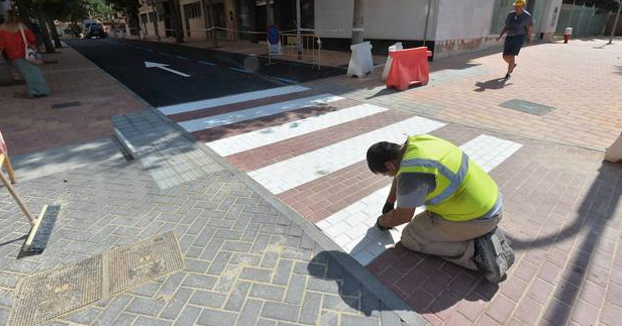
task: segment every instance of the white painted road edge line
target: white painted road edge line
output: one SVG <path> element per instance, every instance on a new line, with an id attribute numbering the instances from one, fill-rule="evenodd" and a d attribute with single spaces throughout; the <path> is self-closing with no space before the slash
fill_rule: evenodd
<path id="1" fill-rule="evenodd" d="M 311 106 L 321 106 L 336 101 L 344 99 L 344 98 L 330 94 L 323 94 L 314 96 L 277 103 L 248 109 L 191 120 L 181 122 L 177 123 L 188 132 L 194 132 L 248 120 L 255 119 L 288 111 L 295 110 Z"/>
<path id="2" fill-rule="evenodd" d="M 314 180 L 361 161 L 365 160 L 365 154 L 369 146 L 379 141 L 390 141 L 400 143 L 404 141 L 408 135 L 428 133 L 444 126 L 443 123 L 420 117 L 414 117 L 331 145 L 320 149 L 297 156 L 290 159 L 267 166 L 249 173 L 250 176 L 274 194 L 278 194 Z"/>
<path id="3" fill-rule="evenodd" d="M 384 251 L 399 241 L 404 225 L 387 232 L 381 232 L 374 226 L 391 187 L 386 187 L 362 199 L 316 224 L 330 238 L 363 265 L 367 265 Z M 523 145 L 486 135 L 480 135 L 460 147 L 485 170 L 489 172 L 519 150 Z M 425 209 L 422 207 L 417 209 L 416 215 Z"/>
<path id="4" fill-rule="evenodd" d="M 243 102 L 270 97 L 295 93 L 309 90 L 309 88 L 296 85 L 291 86 L 287 86 L 238 94 L 212 99 L 190 102 L 157 108 L 159 111 L 166 115 L 170 115 L 215 107 Z"/>
<path id="5" fill-rule="evenodd" d="M 205 144 L 222 156 L 227 156 L 292 138 L 327 128 L 389 110 L 379 106 L 368 104 L 362 104 L 355 106 L 303 119 L 289 122 L 276 126 L 262 129 L 206 143 Z"/>

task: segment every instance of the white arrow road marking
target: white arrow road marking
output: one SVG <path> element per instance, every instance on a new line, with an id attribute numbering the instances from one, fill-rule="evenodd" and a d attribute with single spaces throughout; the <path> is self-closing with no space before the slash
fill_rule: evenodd
<path id="1" fill-rule="evenodd" d="M 166 67 L 169 65 L 158 63 L 145 61 L 145 67 L 148 68 L 159 68 L 181 76 L 184 77 L 190 77 L 190 75 L 183 73 Z"/>

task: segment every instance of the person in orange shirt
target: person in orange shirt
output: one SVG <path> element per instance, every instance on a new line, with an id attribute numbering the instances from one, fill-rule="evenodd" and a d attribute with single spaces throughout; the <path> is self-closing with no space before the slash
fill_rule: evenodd
<path id="1" fill-rule="evenodd" d="M 50 90 L 39 67 L 28 62 L 25 58 L 26 53 L 24 41 L 20 29 L 22 29 L 29 47 L 34 47 L 35 36 L 21 20 L 15 11 L 8 11 L 6 15 L 7 19 L 0 27 L 0 51 L 12 62 L 16 65 L 27 86 L 27 95 L 31 98 L 35 98 L 50 95 Z"/>

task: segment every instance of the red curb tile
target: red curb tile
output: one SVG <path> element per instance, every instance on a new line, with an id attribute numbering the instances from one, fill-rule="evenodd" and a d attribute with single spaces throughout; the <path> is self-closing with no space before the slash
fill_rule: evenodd
<path id="1" fill-rule="evenodd" d="M 608 326 L 614 326 L 618 325 L 621 319 L 622 313 L 622 308 L 613 305 L 609 303 L 605 303 L 600 318 L 600 322 L 601 322 Z"/>
<path id="2" fill-rule="evenodd" d="M 514 317 L 518 318 L 523 322 L 528 325 L 535 325 L 542 310 L 543 306 L 531 300 L 522 300 L 518 306 L 515 313 L 514 312 Z"/>
<path id="3" fill-rule="evenodd" d="M 502 295 L 495 296 L 487 310 L 486 314 L 501 324 L 505 323 L 509 318 L 511 316 L 512 312 L 517 305 L 509 299 Z"/>

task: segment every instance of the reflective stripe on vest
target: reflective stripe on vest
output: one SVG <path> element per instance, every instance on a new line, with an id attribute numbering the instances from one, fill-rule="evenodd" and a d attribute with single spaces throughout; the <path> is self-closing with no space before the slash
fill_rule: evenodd
<path id="1" fill-rule="evenodd" d="M 439 194 L 427 200 L 427 203 L 434 205 L 438 204 L 450 197 L 459 187 L 462 183 L 468 171 L 469 163 L 469 158 L 466 153 L 462 153 L 462 159 L 460 167 L 457 173 L 452 172 L 451 170 L 439 162 L 433 160 L 423 159 L 413 159 L 402 161 L 400 167 L 412 167 L 416 166 L 420 167 L 435 168 L 446 178 L 450 180 L 450 184 Z"/>
<path id="2" fill-rule="evenodd" d="M 499 210 L 494 207 L 501 204 L 498 187 L 492 178 L 474 161 L 456 146 L 442 139 L 429 135 L 409 136 L 398 172 L 397 177 L 404 173 L 423 173 L 435 175 L 436 188 L 426 195 L 425 203 L 428 210 L 450 221 L 466 221 L 486 216 Z"/>

